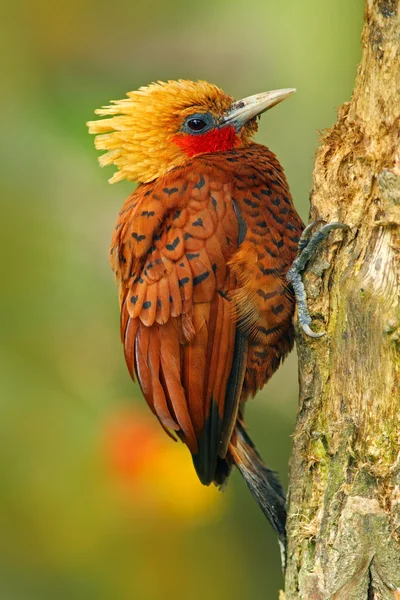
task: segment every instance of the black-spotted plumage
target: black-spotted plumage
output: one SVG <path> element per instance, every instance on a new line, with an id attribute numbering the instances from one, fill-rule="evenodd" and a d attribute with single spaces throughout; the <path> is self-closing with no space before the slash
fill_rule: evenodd
<path id="1" fill-rule="evenodd" d="M 285 274 L 295 255 L 286 240 L 293 231 L 300 235 L 303 226 L 290 201 L 285 216 L 291 227 L 279 217 L 280 204 L 274 200 L 280 195 L 290 198 L 285 178 L 273 154 L 263 147 L 255 145 L 247 149 L 196 157 L 189 168 L 173 169 L 163 181 L 141 185 L 127 201 L 118 221 L 113 240 L 114 269 L 119 273 L 121 301 L 121 330 L 126 359 L 131 372 L 135 371 L 147 402 L 165 427 L 176 432 L 189 447 L 200 479 L 204 484 L 224 482 L 246 439 L 242 424 L 238 433 L 237 426 L 242 403 L 269 379 L 293 344 L 292 316 L 295 301 L 285 282 Z M 120 262 L 121 253 L 132 257 L 128 264 Z M 248 463 L 255 449 L 247 447 Z M 274 172 L 274 184 L 270 180 L 268 170 Z M 236 157 L 237 163 L 227 160 Z"/>

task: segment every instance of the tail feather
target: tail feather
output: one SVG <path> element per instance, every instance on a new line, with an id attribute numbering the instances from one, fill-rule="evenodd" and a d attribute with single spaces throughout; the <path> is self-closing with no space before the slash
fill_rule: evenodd
<path id="1" fill-rule="evenodd" d="M 238 420 L 236 426 L 235 431 L 229 446 L 229 454 L 233 462 L 239 470 L 252 494 L 275 531 L 277 532 L 279 539 L 283 556 L 286 542 L 286 500 L 284 491 L 275 472 L 271 470 L 265 465 L 245 429 L 242 423 Z"/>
<path id="2" fill-rule="evenodd" d="M 219 467 L 220 460 L 218 456 L 219 442 L 222 426 L 222 421 L 219 415 L 218 406 L 214 399 L 215 398 L 211 398 L 209 414 L 205 422 L 204 429 L 198 440 L 198 453 L 192 456 L 194 465 L 198 476 L 203 485 L 210 485 L 216 478 Z"/>

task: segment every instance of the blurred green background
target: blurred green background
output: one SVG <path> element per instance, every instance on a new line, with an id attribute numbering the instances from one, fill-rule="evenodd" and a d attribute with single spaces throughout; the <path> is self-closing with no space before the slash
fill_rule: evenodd
<path id="1" fill-rule="evenodd" d="M 363 0 L 247 0 L 157 0 L 117 2 L 28 0 L 3 3 L 0 35 L 2 71 L 1 239 L 3 246 L 1 290 L 0 467 L 0 600 L 153 600 L 276 599 L 282 583 L 276 539 L 236 472 L 225 494 L 201 487 L 193 476 L 190 458 L 183 447 L 169 441 L 150 415 L 126 371 L 119 339 L 117 296 L 108 262 L 108 245 L 117 212 L 133 186 L 128 183 L 107 185 L 112 169 L 101 171 L 85 122 L 92 118 L 94 109 L 152 80 L 182 78 L 210 80 L 237 98 L 276 87 L 297 87 L 297 95 L 262 117 L 257 140 L 270 146 L 284 164 L 299 213 L 307 220 L 309 191 L 318 131 L 335 122 L 336 108 L 350 97 L 360 53 L 359 43 L 363 9 Z M 293 354 L 263 392 L 248 406 L 248 423 L 262 455 L 281 475 L 285 484 L 297 399 L 297 361 Z"/>

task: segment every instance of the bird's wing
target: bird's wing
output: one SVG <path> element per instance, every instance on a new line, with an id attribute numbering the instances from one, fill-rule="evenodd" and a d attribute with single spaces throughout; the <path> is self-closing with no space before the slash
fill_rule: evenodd
<path id="1" fill-rule="evenodd" d="M 240 242 L 241 224 L 235 211 L 231 196 L 232 185 L 222 170 L 205 170 L 187 170 L 181 176 L 175 171 L 161 181 L 140 186 L 126 202 L 118 219 L 111 250 L 113 266 L 120 284 L 121 332 L 127 365 L 133 378 L 135 373 L 147 402 L 167 431 L 175 430 L 188 446 L 194 456 L 196 469 L 203 484 L 213 481 L 222 439 L 230 437 L 236 417 L 244 373 L 247 349 L 246 342 L 236 331 L 236 323 L 229 296 L 235 288 L 236 281 L 227 264 Z"/>

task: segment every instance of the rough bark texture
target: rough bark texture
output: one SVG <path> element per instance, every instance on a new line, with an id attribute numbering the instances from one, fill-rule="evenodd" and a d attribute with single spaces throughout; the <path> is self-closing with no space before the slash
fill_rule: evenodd
<path id="1" fill-rule="evenodd" d="M 325 337 L 315 341 L 297 332 L 301 389 L 299 413 L 294 437 L 290 479 L 288 533 L 289 538 L 286 577 L 286 599 L 329 600 L 393 600 L 400 597 L 400 270 L 400 0 L 366 0 L 365 23 L 362 37 L 363 53 L 352 99 L 339 110 L 338 121 L 324 136 L 316 157 L 312 195 L 311 220 L 340 221 L 350 226 L 349 232 L 333 233 L 314 262 L 309 265 L 306 282 L 314 329 L 327 331 Z"/>

